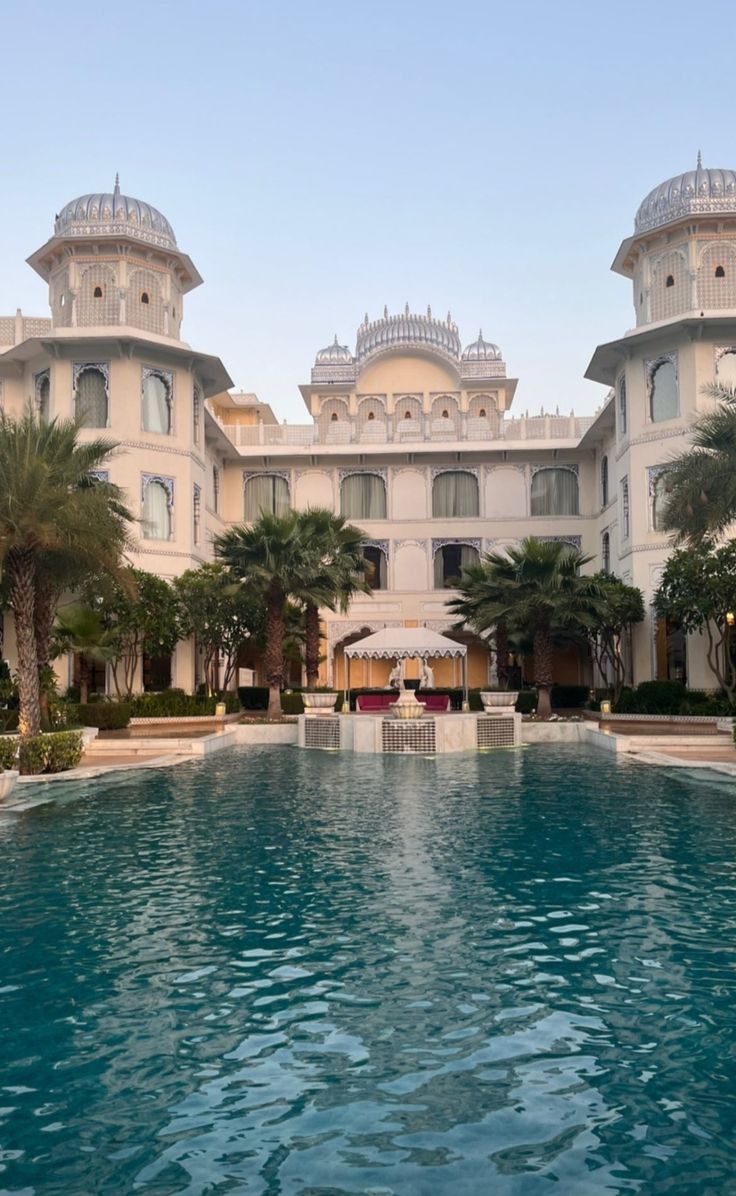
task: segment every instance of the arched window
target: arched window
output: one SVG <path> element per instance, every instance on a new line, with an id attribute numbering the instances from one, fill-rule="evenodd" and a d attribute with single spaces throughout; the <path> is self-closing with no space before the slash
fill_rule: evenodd
<path id="1" fill-rule="evenodd" d="M 370 473 L 354 473 L 343 478 L 340 493 L 340 509 L 343 516 L 350 519 L 366 520 L 383 519 L 387 518 L 386 487 L 383 477 Z"/>
<path id="2" fill-rule="evenodd" d="M 478 417 L 481 418 L 486 418 L 487 414 L 485 408 L 480 408 L 478 413 Z"/>
<path id="3" fill-rule="evenodd" d="M 608 456 L 604 455 L 601 460 L 601 464 L 600 471 L 601 475 L 600 479 L 601 483 L 601 507 L 608 506 L 609 496 Z"/>
<path id="4" fill-rule="evenodd" d="M 286 514 L 290 507 L 289 485 L 286 479 L 276 474 L 263 474 L 246 478 L 244 485 L 244 521 L 253 523 L 264 513 L 282 516 Z"/>
<path id="5" fill-rule="evenodd" d="M 48 420 L 50 409 L 50 374 L 48 369 L 42 371 L 35 375 L 34 380 L 34 385 L 36 408 L 40 420 Z"/>
<path id="6" fill-rule="evenodd" d="M 660 422 L 674 418 L 678 415 L 677 372 L 675 362 L 669 358 L 663 358 L 651 365 L 649 375 L 649 389 L 650 417 L 652 422 Z"/>
<path id="7" fill-rule="evenodd" d="M 571 469 L 550 467 L 537 470 L 532 479 L 531 488 L 531 516 L 562 516 L 579 514 L 578 475 Z"/>
<path id="8" fill-rule="evenodd" d="M 479 516 L 479 492 L 478 481 L 475 475 L 465 471 L 446 471 L 437 475 L 433 480 L 432 497 L 432 513 L 435 518 L 470 518 Z"/>
<path id="9" fill-rule="evenodd" d="M 93 364 L 79 370 L 76 377 L 75 398 L 75 416 L 81 423 L 83 427 L 92 428 L 108 427 L 108 385 L 106 372 Z"/>
<path id="10" fill-rule="evenodd" d="M 715 270 L 715 277 L 721 279 L 725 278 L 725 270 L 722 265 L 718 265 Z"/>
<path id="11" fill-rule="evenodd" d="M 163 434 L 171 434 L 172 420 L 173 377 L 168 372 L 146 369 L 143 374 L 142 388 L 143 392 L 143 427 L 145 431 Z"/>
<path id="12" fill-rule="evenodd" d="M 407 409 L 404 413 L 403 418 L 406 420 L 410 420 L 414 417 L 412 417 L 412 413 L 411 411 Z"/>
<path id="13" fill-rule="evenodd" d="M 372 411 L 370 411 L 367 416 L 367 421 L 371 421 L 375 420 L 375 413 Z"/>
<path id="14" fill-rule="evenodd" d="M 219 513 L 220 480 L 220 474 L 217 466 L 213 466 L 212 475 L 212 483 L 213 509 L 215 513 Z"/>
<path id="15" fill-rule="evenodd" d="M 673 275 L 667 275 L 665 286 L 668 288 L 675 286 L 675 281 Z"/>
<path id="16" fill-rule="evenodd" d="M 627 434 L 627 402 L 626 381 L 624 375 L 619 379 L 618 386 L 618 425 L 619 435 L 622 437 Z"/>
<path id="17" fill-rule="evenodd" d="M 718 357 L 716 369 L 719 382 L 732 387 L 736 387 L 736 347 L 731 347 L 724 352 Z"/>
<path id="18" fill-rule="evenodd" d="M 656 532 L 661 532 L 665 530 L 663 525 L 665 512 L 669 496 L 669 490 L 665 472 L 663 471 L 655 475 L 650 483 L 651 513 L 652 529 Z"/>
<path id="19" fill-rule="evenodd" d="M 103 296 L 102 286 L 95 286 L 93 293 L 93 298 L 97 299 L 101 299 Z"/>
<path id="20" fill-rule="evenodd" d="M 623 478 L 621 485 L 621 506 L 622 528 L 622 534 L 625 539 L 629 537 L 630 533 L 630 514 L 629 491 L 628 478 Z"/>
<path id="21" fill-rule="evenodd" d="M 330 421 L 333 422 L 338 422 L 338 414 L 335 412 L 333 412 L 330 417 Z"/>
<path id="22" fill-rule="evenodd" d="M 603 531 L 601 538 L 601 550 L 602 568 L 605 573 L 610 573 L 611 558 L 610 555 L 610 535 L 608 531 Z"/>
<path id="23" fill-rule="evenodd" d="M 170 540 L 172 533 L 173 481 L 167 481 L 151 478 L 144 481 L 142 520 L 142 535 L 144 539 L 157 540 Z"/>
<path id="24" fill-rule="evenodd" d="M 150 303 L 149 295 L 147 291 L 142 291 L 140 300 L 142 304 L 147 305 Z"/>
<path id="25" fill-rule="evenodd" d="M 463 571 L 479 563 L 479 554 L 477 549 L 474 545 L 459 543 L 451 543 L 440 546 L 436 551 L 434 557 L 434 589 L 445 589 L 456 585 L 461 579 Z"/>
<path id="26" fill-rule="evenodd" d="M 382 590 L 387 588 L 387 563 L 385 551 L 378 545 L 369 545 L 364 546 L 363 554 L 368 566 L 366 573 L 366 581 L 372 590 Z"/>

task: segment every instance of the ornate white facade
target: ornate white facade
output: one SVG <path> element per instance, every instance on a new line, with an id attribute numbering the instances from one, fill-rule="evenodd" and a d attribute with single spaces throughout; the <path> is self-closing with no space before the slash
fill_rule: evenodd
<path id="1" fill-rule="evenodd" d="M 336 339 L 316 355 L 309 382 L 300 387 L 308 415 L 303 425 L 282 424 L 257 396 L 230 393 L 231 380 L 219 359 L 196 351 L 180 339 L 184 295 L 202 281 L 190 259 L 179 250 L 171 225 L 156 209 L 119 192 L 83 196 L 62 208 L 50 240 L 28 260 L 49 285 L 51 319 L 0 318 L 0 396 L 6 411 L 18 413 L 29 400 L 48 416 L 82 414 L 94 436 L 102 426 L 121 445 L 109 468 L 141 519 L 135 563 L 169 578 L 211 556 L 211 539 L 225 526 L 255 517 L 259 510 L 322 505 L 343 512 L 367 531 L 375 588 L 371 598 L 359 598 L 346 616 L 325 613 L 326 679 L 335 682 L 332 648 L 364 628 L 423 623 L 446 630 L 448 583 L 477 554 L 535 536 L 569 540 L 592 555 L 591 569 L 606 567 L 651 597 L 671 546 L 657 525 L 661 469 L 684 444 L 693 419 L 711 404 L 702 389 L 716 377 L 736 379 L 736 173 L 703 169 L 695 169 L 654 189 L 638 210 L 634 235 L 623 242 L 613 268 L 633 281 L 636 329 L 596 350 L 585 376 L 610 388 L 596 417 L 553 414 L 519 415 L 512 408 L 517 380 L 508 376 L 500 348 L 480 335 L 464 347 L 454 321 L 409 311 L 361 321 L 352 348 Z M 649 618 L 635 633 L 630 662 L 634 681 L 683 671 L 694 686 L 712 686 L 698 644 L 691 644 L 685 664 L 681 645 Z M 197 668 L 191 644 L 177 648 L 173 681 L 191 689 Z M 477 649 L 471 658 L 471 685 L 487 682 L 487 654 Z M 588 680 L 583 662 L 571 659 L 563 664 L 564 680 Z"/>

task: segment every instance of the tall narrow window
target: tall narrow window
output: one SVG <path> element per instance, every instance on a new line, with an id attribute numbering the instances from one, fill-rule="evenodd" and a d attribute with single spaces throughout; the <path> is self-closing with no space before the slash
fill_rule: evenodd
<path id="1" fill-rule="evenodd" d="M 103 295 L 102 287 L 98 285 L 99 286 L 95 286 L 93 293 L 93 298 L 98 299 L 102 299 Z"/>
<path id="2" fill-rule="evenodd" d="M 193 489 L 193 541 L 195 545 L 199 545 L 200 539 L 201 498 L 201 490 L 199 485 L 194 484 Z"/>
<path id="3" fill-rule="evenodd" d="M 108 384 L 107 367 L 98 365 L 85 365 L 74 368 L 75 380 L 75 416 L 81 423 L 84 428 L 100 428 L 108 426 L 109 419 L 108 402 Z"/>
<path id="4" fill-rule="evenodd" d="M 290 505 L 289 485 L 286 479 L 278 475 L 264 474 L 246 478 L 244 485 L 244 521 L 254 522 L 264 513 L 282 516 L 288 512 Z"/>
<path id="5" fill-rule="evenodd" d="M 618 386 L 618 422 L 619 436 L 624 437 L 627 433 L 627 402 L 626 381 L 624 375 L 619 379 Z"/>
<path id="6" fill-rule="evenodd" d="M 35 375 L 34 380 L 35 402 L 38 415 L 40 419 L 45 421 L 49 419 L 50 405 L 50 371 L 46 369 Z"/>
<path id="7" fill-rule="evenodd" d="M 150 432 L 170 435 L 172 428 L 173 376 L 167 372 L 144 368 L 142 386 L 143 430 Z"/>
<path id="8" fill-rule="evenodd" d="M 718 265 L 715 270 L 715 277 L 719 279 L 725 278 L 725 270 L 722 265 Z"/>
<path id="9" fill-rule="evenodd" d="M 666 279 L 666 287 L 669 288 L 674 287 L 675 283 L 673 275 L 668 275 Z"/>
<path id="10" fill-rule="evenodd" d="M 434 478 L 432 492 L 433 518 L 470 518 L 479 516 L 479 494 L 478 481 L 475 475 L 464 471 L 447 471 L 439 474 Z"/>
<path id="11" fill-rule="evenodd" d="M 574 470 L 562 468 L 544 468 L 537 470 L 532 479 L 530 499 L 532 516 L 577 515 L 579 511 L 578 477 Z"/>
<path id="12" fill-rule="evenodd" d="M 212 483 L 213 509 L 215 513 L 219 513 L 220 485 L 220 474 L 217 466 L 213 466 L 212 475 Z"/>
<path id="13" fill-rule="evenodd" d="M 144 478 L 143 485 L 142 526 L 142 535 L 144 539 L 159 540 L 171 540 L 172 530 L 173 481 L 154 478 Z"/>
<path id="14" fill-rule="evenodd" d="M 601 485 L 601 507 L 607 507 L 609 499 L 609 487 L 608 458 L 605 454 L 601 460 L 601 475 L 600 479 Z"/>
<path id="15" fill-rule="evenodd" d="M 387 518 L 386 489 L 383 477 L 369 473 L 356 473 L 344 477 L 341 486 L 341 514 L 350 519 L 383 519 Z"/>
<path id="16" fill-rule="evenodd" d="M 650 417 L 653 422 L 660 422 L 678 417 L 677 372 L 675 362 L 669 358 L 663 358 L 651 365 L 649 371 L 649 385 Z"/>
<path id="17" fill-rule="evenodd" d="M 608 531 L 603 531 L 601 539 L 601 550 L 602 568 L 606 573 L 610 573 L 611 560 L 610 549 L 610 535 Z"/>
<path id="18" fill-rule="evenodd" d="M 363 554 L 368 565 L 366 573 L 366 581 L 372 590 L 382 590 L 387 588 L 387 564 L 385 551 L 378 545 L 365 545 Z"/>
<path id="19" fill-rule="evenodd" d="M 622 508 L 621 512 L 622 526 L 622 533 L 624 538 L 628 538 L 630 534 L 630 517 L 629 488 L 628 479 L 624 478 L 621 484 L 621 502 Z"/>
<path id="20" fill-rule="evenodd" d="M 650 485 L 652 529 L 657 532 L 664 532 L 664 518 L 669 497 L 668 486 L 665 472 L 660 472 L 650 480 Z"/>

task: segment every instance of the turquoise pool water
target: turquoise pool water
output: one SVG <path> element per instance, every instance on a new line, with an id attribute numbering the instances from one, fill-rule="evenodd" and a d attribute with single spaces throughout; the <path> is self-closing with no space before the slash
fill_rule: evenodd
<path id="1" fill-rule="evenodd" d="M 3 867 L 0 876 L 0 1193 L 242 1193 L 275 1196 L 395 1193 L 399 1196 L 587 1196 L 623 1192 L 710 1195 L 736 1191 L 736 936 L 736 798 L 731 787 L 705 785 L 580 749 L 528 749 L 452 759 L 358 757 L 286 749 L 234 750 L 209 762 L 96 785 L 84 796 L 0 823 Z"/>

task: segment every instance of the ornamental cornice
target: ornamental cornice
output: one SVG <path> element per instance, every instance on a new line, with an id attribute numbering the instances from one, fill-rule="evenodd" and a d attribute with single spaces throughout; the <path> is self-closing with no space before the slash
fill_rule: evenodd
<path id="1" fill-rule="evenodd" d="M 678 381 L 678 367 L 677 363 L 678 357 L 676 350 L 660 354 L 653 358 L 645 358 L 643 361 L 647 383 L 647 391 L 650 398 L 656 372 L 660 366 L 667 363 L 672 364 L 675 371 L 675 380 Z"/>
<path id="2" fill-rule="evenodd" d="M 719 361 L 727 354 L 736 354 L 736 346 L 732 345 L 728 345 L 726 346 L 714 346 L 714 356 L 716 365 L 717 367 Z"/>
<path id="3" fill-rule="evenodd" d="M 244 485 L 248 481 L 254 478 L 269 477 L 275 476 L 284 479 L 289 485 L 290 481 L 290 470 L 285 470 L 268 468 L 261 470 L 243 470 L 242 475 Z"/>
<path id="4" fill-rule="evenodd" d="M 473 547 L 480 553 L 482 546 L 482 539 L 469 537 L 457 536 L 458 537 L 436 538 L 432 538 L 432 549 L 433 555 L 442 547 L 450 545 L 464 545 Z"/>
<path id="5" fill-rule="evenodd" d="M 78 383 L 81 375 L 88 370 L 94 370 L 99 372 L 104 378 L 106 395 L 109 395 L 110 368 L 108 362 L 92 361 L 86 362 L 74 362 L 72 365 L 72 388 L 75 393 L 78 388 Z"/>
<path id="6" fill-rule="evenodd" d="M 532 477 L 541 471 L 553 469 L 564 469 L 574 473 L 577 477 L 579 474 L 579 464 L 575 463 L 559 462 L 555 461 L 548 463 L 544 463 L 530 466 Z"/>
<path id="7" fill-rule="evenodd" d="M 121 440 L 117 442 L 120 447 L 127 447 L 171 454 L 185 457 L 199 464 L 204 468 L 204 461 L 190 450 L 156 443 L 128 440 Z"/>
<path id="8" fill-rule="evenodd" d="M 512 469 L 522 474 L 526 478 L 526 464 L 519 464 L 509 461 L 507 462 L 501 462 L 490 465 L 483 465 L 483 476 L 486 479 L 494 473 L 506 469 Z"/>
<path id="9" fill-rule="evenodd" d="M 367 474 L 377 476 L 383 479 L 385 485 L 387 478 L 387 468 L 369 466 L 365 467 L 360 467 L 339 469 L 338 474 L 340 483 L 347 477 L 357 475 L 363 475 Z"/>
<path id="10" fill-rule="evenodd" d="M 366 630 L 370 633 L 390 627 L 400 627 L 404 625 L 402 620 L 387 620 L 365 619 L 358 621 L 347 622 L 339 621 L 329 621 L 328 626 L 328 637 L 330 644 L 334 645 L 349 636 L 361 631 Z"/>
<path id="11" fill-rule="evenodd" d="M 363 547 L 371 547 L 376 548 L 383 552 L 387 559 L 389 555 L 389 541 L 386 540 L 367 539 L 363 541 Z"/>
<path id="12" fill-rule="evenodd" d="M 167 494 L 167 501 L 170 511 L 173 507 L 174 501 L 175 480 L 173 478 L 154 473 L 141 473 L 141 501 L 145 501 L 145 493 L 148 487 L 152 483 L 156 483 L 161 485 L 165 490 Z"/>
<path id="13" fill-rule="evenodd" d="M 133 550 L 133 555 L 149 555 L 162 556 L 176 558 L 184 558 L 188 560 L 194 560 L 201 564 L 205 563 L 206 558 L 197 553 L 181 551 L 160 549 L 150 549 L 137 546 Z"/>
<path id="14" fill-rule="evenodd" d="M 617 462 L 623 456 L 627 449 L 637 445 L 676 437 L 685 435 L 688 429 L 679 426 L 678 428 L 666 430 L 667 431 L 645 433 L 629 441 L 627 445 L 617 457 Z"/>
<path id="15" fill-rule="evenodd" d="M 448 473 L 464 473 L 474 477 L 479 481 L 479 467 L 456 463 L 431 468 L 431 477 L 433 481 L 438 476 Z"/>
<path id="16" fill-rule="evenodd" d="M 426 552 L 428 545 L 428 539 L 420 539 L 410 538 L 392 541 L 396 552 L 403 547 L 417 547 L 423 551 Z"/>
<path id="17" fill-rule="evenodd" d="M 566 543 L 578 549 L 582 547 L 582 537 L 577 535 L 550 535 L 548 536 L 538 536 L 534 538 L 540 541 L 549 543 L 556 542 Z"/>

